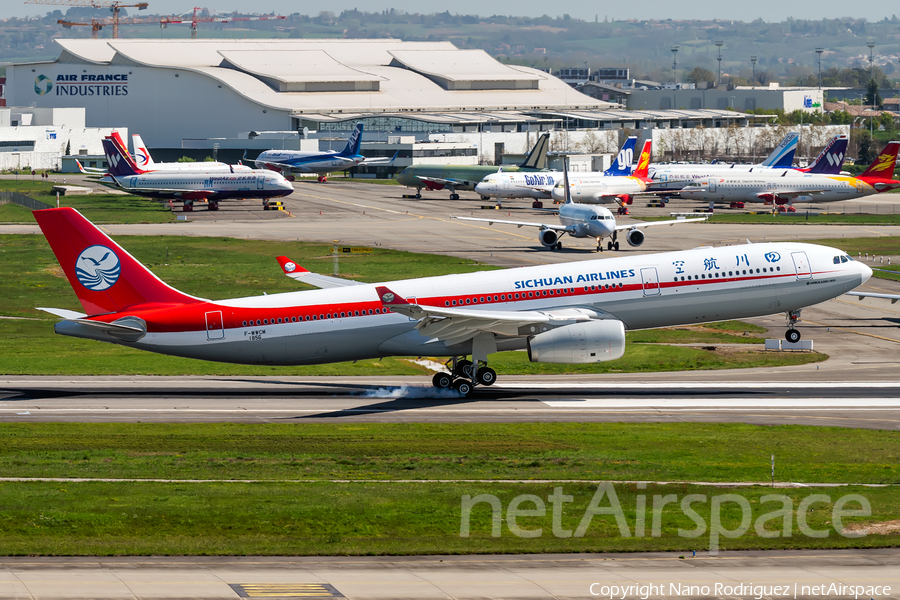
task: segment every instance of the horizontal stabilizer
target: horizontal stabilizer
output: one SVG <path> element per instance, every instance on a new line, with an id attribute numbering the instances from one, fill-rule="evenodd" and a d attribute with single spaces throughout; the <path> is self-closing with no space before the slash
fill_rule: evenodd
<path id="1" fill-rule="evenodd" d="M 66 319 L 79 319 L 87 316 L 86 314 L 75 311 L 64 309 L 40 307 L 36 307 L 36 309 L 49 313 L 61 318 Z"/>
<path id="2" fill-rule="evenodd" d="M 330 288 L 363 285 L 361 282 L 323 275 L 311 272 L 284 256 L 279 256 L 277 259 L 285 275 L 293 279 L 318 288 Z"/>

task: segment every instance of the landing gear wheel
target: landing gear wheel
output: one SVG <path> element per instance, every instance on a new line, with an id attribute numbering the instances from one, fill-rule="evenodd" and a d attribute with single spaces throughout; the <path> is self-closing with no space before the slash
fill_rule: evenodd
<path id="1" fill-rule="evenodd" d="M 459 379 L 454 382 L 452 386 L 454 390 L 458 392 L 461 396 L 468 397 L 472 392 L 474 388 L 472 384 L 468 381 L 464 379 Z"/>
<path id="2" fill-rule="evenodd" d="M 561 250 L 563 246 L 562 247 L 562 242 L 557 242 L 555 246 L 556 251 L 557 250 Z"/>
<path id="3" fill-rule="evenodd" d="M 614 246 L 613 247 L 613 242 L 609 241 L 608 243 L 607 241 L 607 249 L 609 250 L 613 250 Z"/>
<path id="4" fill-rule="evenodd" d="M 620 242 L 616 241 L 613 246 L 613 247 L 615 251 L 619 251 L 620 247 L 619 243 Z"/>
<path id="5" fill-rule="evenodd" d="M 183 202 L 183 212 L 192 212 L 193 210 L 193 200 L 188 200 Z"/>
<path id="6" fill-rule="evenodd" d="M 479 385 L 489 386 L 495 384 L 497 375 L 496 371 L 491 368 L 487 367 L 483 367 L 478 370 L 477 374 L 476 379 Z"/>
<path id="7" fill-rule="evenodd" d="M 801 338 L 801 334 L 799 330 L 793 329 L 789 329 L 785 334 L 785 340 L 791 343 L 795 343 L 799 342 Z"/>
<path id="8" fill-rule="evenodd" d="M 440 389 L 449 389 L 453 384 L 453 379 L 450 374 L 443 372 L 439 372 L 434 375 L 432 381 L 434 387 Z"/>
<path id="9" fill-rule="evenodd" d="M 461 360 L 457 362 L 456 372 L 454 375 L 471 379 L 473 362 L 472 361 L 466 360 Z"/>
<path id="10" fill-rule="evenodd" d="M 459 194 L 453 193 L 450 195 L 450 199 L 453 200 L 459 200 L 460 198 Z"/>
<path id="11" fill-rule="evenodd" d="M 215 211 L 219 210 L 219 205 L 218 201 L 209 201 L 208 204 L 208 211 Z"/>
<path id="12" fill-rule="evenodd" d="M 597 251 L 602 253 L 604 249 L 603 248 L 602 243 L 598 243 L 597 250 Z"/>
<path id="13" fill-rule="evenodd" d="M 419 194 L 418 191 L 415 195 L 416 200 L 417 199 L 421 199 L 422 196 L 420 192 Z"/>
<path id="14" fill-rule="evenodd" d="M 481 199 L 487 201 L 485 200 L 490 200 L 491 197 L 489 196 L 485 196 L 483 195 L 482 194 Z"/>

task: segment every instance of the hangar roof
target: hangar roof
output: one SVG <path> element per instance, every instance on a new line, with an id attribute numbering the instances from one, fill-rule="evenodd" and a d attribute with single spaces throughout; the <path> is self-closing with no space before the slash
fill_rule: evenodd
<path id="1" fill-rule="evenodd" d="M 250 100 L 267 107 L 302 114 L 428 112 L 531 110 L 596 110 L 615 106 L 583 95 L 558 79 L 535 69 L 503 65 L 481 50 L 460 50 L 448 42 L 405 42 L 397 40 L 241 40 L 214 39 L 199 40 L 57 40 L 63 49 L 59 61 L 149 67 L 191 71 L 214 79 Z"/>

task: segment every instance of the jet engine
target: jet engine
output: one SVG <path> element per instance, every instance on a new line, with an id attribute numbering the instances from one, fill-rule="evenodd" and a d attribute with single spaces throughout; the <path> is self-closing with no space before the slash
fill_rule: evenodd
<path id="1" fill-rule="evenodd" d="M 619 201 L 622 205 L 629 205 L 633 203 L 633 197 L 628 194 L 620 194 L 616 196 Z"/>
<path id="2" fill-rule="evenodd" d="M 629 229 L 626 235 L 626 240 L 630 246 L 635 247 L 641 246 L 645 239 L 645 234 L 638 229 Z"/>
<path id="3" fill-rule="evenodd" d="M 554 230 L 550 229 L 542 229 L 539 234 L 539 240 L 541 244 L 545 247 L 550 248 L 554 247 L 557 243 L 560 237 L 558 232 Z"/>
<path id="4" fill-rule="evenodd" d="M 560 327 L 531 337 L 527 340 L 528 357 L 531 362 L 562 363 L 592 363 L 619 359 L 625 354 L 625 325 L 619 320 L 594 320 Z"/>

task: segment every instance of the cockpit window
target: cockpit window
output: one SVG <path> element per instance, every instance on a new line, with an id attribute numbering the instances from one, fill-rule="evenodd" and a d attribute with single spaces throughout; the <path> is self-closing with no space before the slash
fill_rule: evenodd
<path id="1" fill-rule="evenodd" d="M 836 264 L 840 264 L 841 262 L 840 258 L 839 256 L 835 256 L 833 259 L 833 263 Z"/>
<path id="2" fill-rule="evenodd" d="M 853 260 L 852 258 L 847 255 L 840 256 L 842 264 Z"/>

